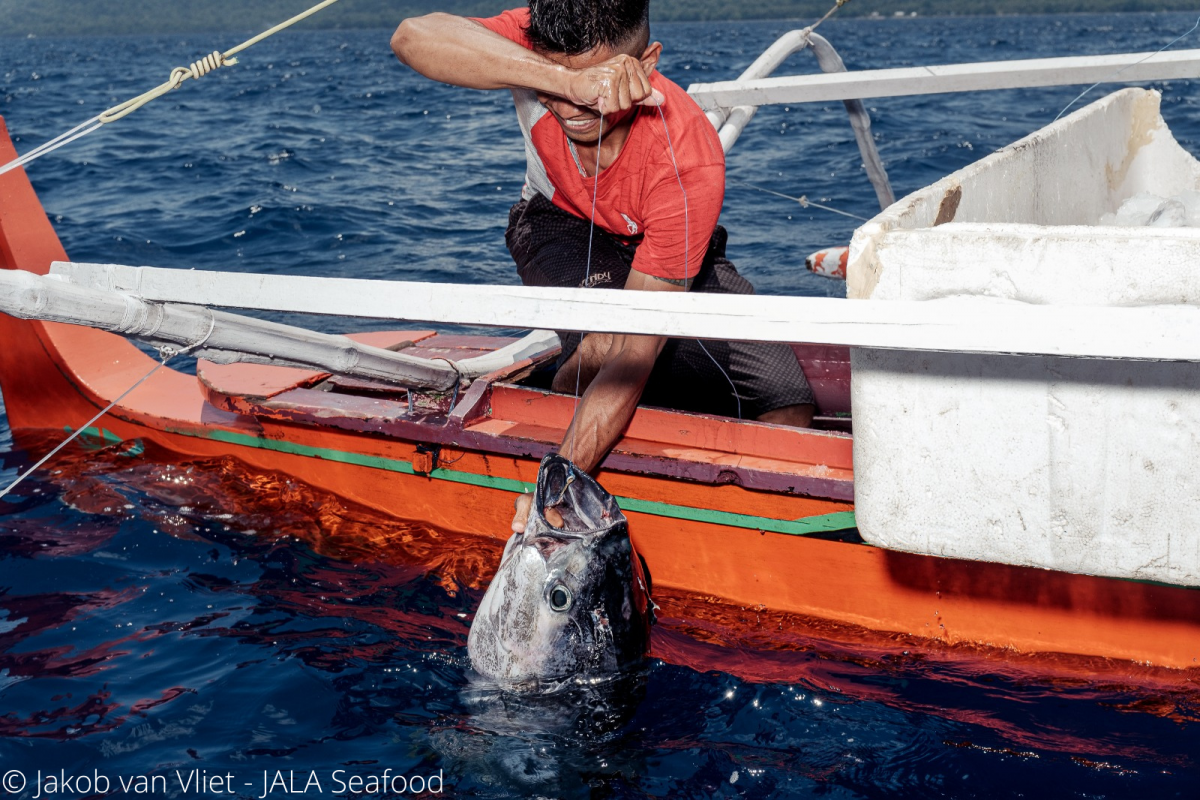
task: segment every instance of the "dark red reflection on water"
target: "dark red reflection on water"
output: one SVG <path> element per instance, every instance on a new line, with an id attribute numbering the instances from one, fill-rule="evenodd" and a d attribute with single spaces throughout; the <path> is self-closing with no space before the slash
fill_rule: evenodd
<path id="1" fill-rule="evenodd" d="M 94 523 L 79 523 L 72 529 L 61 529 L 50 527 L 40 520 L 0 520 L 0 550 L 13 555 L 25 557 L 46 556 L 68 557 L 91 552 L 103 546 L 117 531 L 116 523 L 105 519 Z"/>
<path id="2" fill-rule="evenodd" d="M 966 644 L 952 644 L 872 631 L 855 626 L 775 611 L 736 608 L 713 598 L 666 590 L 655 595 L 661 609 L 654 639 L 655 656 L 700 671 L 720 671 L 750 682 L 802 685 L 818 691 L 831 691 L 846 699 L 876 702 L 898 709 L 989 729 L 1018 748 L 1141 759 L 1160 763 L 1185 763 L 1179 756 L 1164 756 L 1152 748 L 1097 741 L 1090 731 L 1035 724 L 1023 709 L 1049 698 L 1064 697 L 1130 712 L 1148 713 L 1183 725 L 1200 722 L 1200 670 L 1173 670 L 1066 654 L 1022 654 Z M 928 682 L 938 690 L 926 694 L 911 690 L 915 680 Z"/>
<path id="3" fill-rule="evenodd" d="M 6 670 L 9 677 L 16 678 L 38 676 L 85 677 L 101 671 L 109 661 L 124 655 L 120 645 L 133 637 L 126 637 L 82 650 L 66 645 L 43 649 L 14 652 L 25 639 L 35 640 L 43 632 L 57 629 L 80 617 L 104 609 L 114 608 L 134 596 L 134 592 L 100 591 L 88 594 L 50 594 L 7 597 L 0 593 L 0 605 L 9 612 L 6 621 L 11 628 L 0 634 L 0 670 Z"/>
<path id="4" fill-rule="evenodd" d="M 60 628 L 74 618 L 129 601 L 138 588 L 1 598 L 11 626 L 0 637 L 0 666 L 11 678 L 94 675 L 130 654 L 124 647 L 170 635 L 228 638 L 296 658 L 325 673 L 338 674 L 349 667 L 388 664 L 399 641 L 420 652 L 462 654 L 473 609 L 497 566 L 503 544 L 491 538 L 450 533 L 357 506 L 281 474 L 256 471 L 233 459 L 189 462 L 155 451 L 146 458 L 130 458 L 128 448 L 111 447 L 57 460 L 49 477 L 65 501 L 80 514 L 73 530 L 56 530 L 28 517 L 0 521 L 0 549 L 19 557 L 74 556 L 103 548 L 127 519 L 182 540 L 221 545 L 261 569 L 252 581 L 240 582 L 192 564 L 182 582 L 192 590 L 230 599 L 224 607 L 179 620 L 150 622 L 125 637 L 77 649 L 67 645 L 17 652 L 20 642 Z M 1182 727 L 1200 722 L 1198 671 L 1175 671 L 1049 653 L 1034 656 L 878 633 L 832 622 L 764 610 L 736 608 L 715 599 L 659 588 L 655 598 L 661 609 L 652 644 L 654 657 L 702 673 L 721 672 L 746 682 L 804 687 L 831 696 L 831 702 L 871 702 L 988 731 L 1007 744 L 997 750 L 1025 757 L 1034 752 L 1085 753 L 1092 758 L 1123 757 L 1167 765 L 1180 763 L 1180 756 L 1121 740 L 1097 740 L 1086 727 L 1038 717 L 1053 698 L 1168 720 Z M 17 736 L 50 736 L 112 729 L 125 718 L 106 692 L 95 692 L 83 701 L 32 714 L 0 717 L 0 733 Z M 198 690 L 181 684 L 129 703 L 127 715 L 142 717 Z M 948 746 L 997 748 L 958 738 Z M 239 608 L 250 612 L 230 621 Z"/>
<path id="5" fill-rule="evenodd" d="M 124 723 L 125 717 L 116 714 L 121 705 L 110 701 L 110 692 L 103 691 L 91 695 L 76 705 L 66 705 L 43 711 L 24 717 L 9 713 L 0 717 L 0 736 L 11 736 L 25 738 L 65 739 L 114 730 Z"/>

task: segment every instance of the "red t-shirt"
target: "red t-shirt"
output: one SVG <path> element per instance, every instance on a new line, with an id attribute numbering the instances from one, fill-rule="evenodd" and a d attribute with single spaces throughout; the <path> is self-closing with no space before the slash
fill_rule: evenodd
<path id="1" fill-rule="evenodd" d="M 614 162 L 600 173 L 595 208 L 595 224 L 624 242 L 638 244 L 632 268 L 645 274 L 676 280 L 697 276 L 723 204 L 725 173 L 724 155 L 718 136 L 703 112 L 684 90 L 655 71 L 649 81 L 665 98 L 661 114 L 654 105 L 637 107 L 626 143 Z M 560 208 L 583 219 L 591 219 L 595 178 L 584 175 L 557 120 L 537 101 L 534 92 L 522 89 L 513 92 L 526 143 L 528 165 L 524 195 L 542 194 Z M 509 10 L 496 17 L 475 21 L 516 43 L 532 50 L 526 31 L 530 20 L 528 8 Z"/>

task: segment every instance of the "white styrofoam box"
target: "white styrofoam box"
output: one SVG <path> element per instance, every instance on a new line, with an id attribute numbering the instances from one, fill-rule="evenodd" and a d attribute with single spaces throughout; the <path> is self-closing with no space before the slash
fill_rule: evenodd
<path id="1" fill-rule="evenodd" d="M 1200 364 L 904 352 L 855 349 L 852 355 L 856 513 L 863 539 L 882 547 L 918 553 L 1040 567 L 1079 573 L 1200 586 Z"/>
<path id="2" fill-rule="evenodd" d="M 1200 364 L 853 349 L 852 355 L 856 511 L 861 534 L 872 544 L 897 550 L 1200 587 Z M 1174 196 L 1200 187 L 1200 164 L 1178 146 L 1158 114 L 1158 93 L 1132 89 L 1116 93 L 898 202 L 858 231 L 850 248 L 850 297 L 862 300 L 926 300 L 977 295 L 1045 305 L 1145 305 L 1200 304 L 1200 230 L 1099 227 L 1096 223 L 1136 193 Z"/>
<path id="3" fill-rule="evenodd" d="M 1159 113 L 1160 93 L 1128 88 L 1115 93 L 896 202 L 856 231 L 850 246 L 847 274 L 848 296 L 853 299 L 890 299 L 874 292 L 886 266 L 875 250 L 894 232 L 899 235 L 928 230 L 947 223 L 980 223 L 992 226 L 1096 226 L 1103 214 L 1116 212 L 1125 199 L 1144 192 L 1172 197 L 1200 187 L 1200 163 L 1178 145 Z M 1056 268 L 1055 263 L 1026 263 L 1027 271 Z M 1127 236 L 1146 230 L 1120 228 Z"/>

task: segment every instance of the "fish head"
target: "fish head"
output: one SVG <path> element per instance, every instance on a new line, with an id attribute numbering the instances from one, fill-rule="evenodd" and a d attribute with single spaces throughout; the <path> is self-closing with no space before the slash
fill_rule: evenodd
<path id="1" fill-rule="evenodd" d="M 614 499 L 597 482 L 566 459 L 553 453 L 542 461 L 533 505 L 524 533 L 514 534 L 506 545 L 499 568 L 475 614 L 468 640 L 468 651 L 474 670 L 508 688 L 521 689 L 551 686 L 573 678 L 613 676 L 642 662 L 648 649 L 652 614 L 648 577 L 630 539 L 626 519 Z M 559 528 L 546 521 L 546 509 L 555 508 L 564 523 Z"/>

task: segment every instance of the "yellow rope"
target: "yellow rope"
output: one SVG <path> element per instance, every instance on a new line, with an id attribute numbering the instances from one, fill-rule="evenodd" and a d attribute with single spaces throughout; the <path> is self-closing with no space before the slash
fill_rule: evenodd
<path id="1" fill-rule="evenodd" d="M 157 87 L 139 96 L 111 108 L 99 115 L 98 119 L 101 124 L 114 122 L 132 113 L 152 101 L 178 88 L 188 79 L 197 79 L 221 67 L 235 65 L 237 61 L 235 55 L 287 28 L 315 14 L 339 0 L 324 0 L 311 8 L 225 52 L 216 51 L 200 60 L 192 63 L 189 67 L 178 67 L 173 69 L 168 80 Z"/>
<path id="2" fill-rule="evenodd" d="M 849 0 L 836 0 L 835 5 L 819 20 L 811 26 L 805 29 L 808 33 L 814 32 L 816 28 L 835 14 L 841 7 L 851 1 Z"/>

